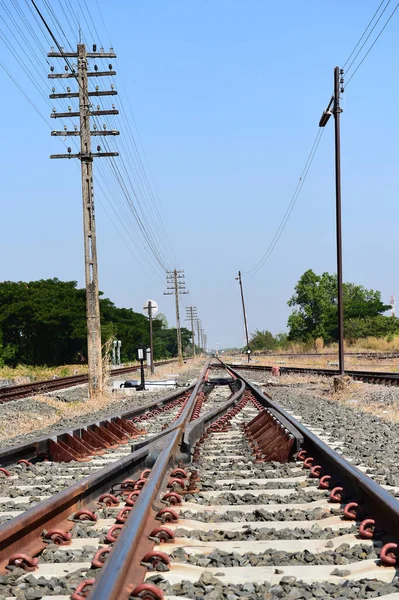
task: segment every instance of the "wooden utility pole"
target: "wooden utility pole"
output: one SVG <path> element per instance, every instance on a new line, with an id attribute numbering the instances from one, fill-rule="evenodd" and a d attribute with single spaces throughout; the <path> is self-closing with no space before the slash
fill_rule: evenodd
<path id="1" fill-rule="evenodd" d="M 197 317 L 196 323 L 197 327 L 197 341 L 200 352 L 202 353 L 202 349 L 201 330 L 201 322 L 199 318 Z"/>
<path id="2" fill-rule="evenodd" d="M 101 152 L 101 147 L 97 145 L 97 153 L 91 153 L 91 135 L 119 135 L 118 131 L 107 131 L 106 126 L 90 131 L 90 117 L 119 114 L 118 110 L 100 110 L 99 105 L 95 111 L 89 98 L 93 96 L 107 96 L 117 94 L 115 90 L 99 91 L 97 86 L 95 91 L 89 91 L 88 79 L 93 77 L 114 75 L 111 64 L 108 71 L 104 72 L 97 71 L 95 64 L 93 73 L 88 71 L 88 58 L 92 59 L 115 58 L 116 54 L 111 50 L 105 53 L 101 47 L 100 52 L 87 52 L 85 44 L 78 44 L 76 52 L 50 52 L 47 57 L 64 59 L 67 65 L 63 74 L 49 73 L 49 79 L 76 79 L 79 90 L 72 92 L 67 87 L 67 93 L 57 93 L 54 87 L 50 99 L 75 98 L 79 100 L 79 112 L 73 112 L 71 107 L 68 113 L 57 113 L 54 108 L 51 118 L 65 118 L 74 117 L 79 118 L 80 130 L 68 131 L 52 131 L 52 136 L 80 136 L 80 152 L 76 154 L 71 154 L 71 148 L 68 148 L 68 154 L 51 155 L 50 158 L 78 158 L 81 162 L 81 172 L 84 236 L 87 331 L 87 341 L 89 384 L 89 397 L 92 398 L 102 391 L 102 361 L 97 252 L 93 184 L 93 157 L 101 157 L 118 156 L 118 152 Z M 77 72 L 73 69 L 67 58 L 77 58 Z"/>
<path id="3" fill-rule="evenodd" d="M 167 271 L 167 290 L 172 290 L 170 291 L 164 292 L 164 295 L 175 295 L 176 321 L 177 339 L 178 355 L 179 366 L 183 364 L 183 358 L 181 334 L 179 303 L 179 295 L 190 293 L 185 289 L 184 270 L 179 270 L 175 269 L 172 271 Z"/>
<path id="4" fill-rule="evenodd" d="M 187 308 L 186 306 L 186 320 L 191 321 L 192 343 L 192 347 L 193 357 L 194 359 L 196 355 L 195 342 L 194 321 L 198 319 L 196 310 L 197 311 L 196 307 L 192 306 L 188 306 Z"/>

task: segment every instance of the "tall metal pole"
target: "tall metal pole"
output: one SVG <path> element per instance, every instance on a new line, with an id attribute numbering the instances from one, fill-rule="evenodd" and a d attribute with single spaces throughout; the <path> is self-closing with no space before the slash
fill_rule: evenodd
<path id="1" fill-rule="evenodd" d="M 84 232 L 85 275 L 86 291 L 87 336 L 88 356 L 89 395 L 90 398 L 102 391 L 102 364 L 100 310 L 99 301 L 98 274 L 95 219 L 93 189 L 93 159 L 91 153 L 90 114 L 90 104 L 88 92 L 87 59 L 86 48 L 84 44 L 78 44 L 78 71 L 79 93 L 80 126 L 81 160 L 82 198 L 83 202 Z"/>
<path id="2" fill-rule="evenodd" d="M 148 302 L 149 328 L 150 344 L 151 361 L 151 365 L 150 368 L 151 374 L 154 374 L 154 362 L 153 341 L 153 332 L 152 311 L 152 303 L 150 299 Z"/>
<path id="3" fill-rule="evenodd" d="M 343 73 L 337 65 L 334 70 L 334 100 L 333 111 L 335 123 L 335 176 L 336 198 L 336 235 L 337 257 L 338 314 L 338 333 L 339 355 L 339 369 L 340 375 L 344 375 L 344 325 L 343 302 L 343 286 L 342 263 L 342 230 L 341 207 L 341 171 L 340 140 L 340 115 L 342 111 L 340 107 L 340 78 Z"/>
<path id="4" fill-rule="evenodd" d="M 241 275 L 241 271 L 239 271 L 237 280 L 238 279 L 240 287 L 242 303 L 243 313 L 245 332 L 246 337 L 247 351 L 248 363 L 250 362 L 249 341 L 248 332 L 247 321 L 245 305 L 244 298 L 242 282 Z"/>

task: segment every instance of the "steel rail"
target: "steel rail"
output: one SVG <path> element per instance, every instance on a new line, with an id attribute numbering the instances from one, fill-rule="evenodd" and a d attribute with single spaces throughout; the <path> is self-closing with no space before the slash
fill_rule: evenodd
<path id="1" fill-rule="evenodd" d="M 166 396 L 131 410 L 112 414 L 106 419 L 100 420 L 87 424 L 79 424 L 75 427 L 47 436 L 42 436 L 29 442 L 13 446 L 0 450 L 0 467 L 6 467 L 15 463 L 19 460 L 24 459 L 30 462 L 35 462 L 50 454 L 50 443 L 52 440 L 63 441 L 67 435 L 82 437 L 82 433 L 91 429 L 93 425 L 100 426 L 109 421 L 113 422 L 120 418 L 129 420 L 153 410 L 167 406 L 171 402 L 194 388 L 194 383 L 193 385 L 182 388 Z M 144 441 L 140 446 L 146 445 L 147 441 Z"/>
<path id="2" fill-rule="evenodd" d="M 393 496 L 386 490 L 331 448 L 280 406 L 273 402 L 270 396 L 265 394 L 234 369 L 225 365 L 228 371 L 242 379 L 261 404 L 268 406 L 272 404 L 279 414 L 300 432 L 304 436 L 303 449 L 311 462 L 312 466 L 320 465 L 320 476 L 327 475 L 331 476 L 330 487 L 337 485 L 341 488 L 342 504 L 355 501 L 358 505 L 357 519 L 362 519 L 369 517 L 375 520 L 377 530 L 383 531 L 388 540 L 399 540 L 399 500 Z"/>
<path id="3" fill-rule="evenodd" d="M 4 572 L 4 568 L 13 553 L 22 551 L 26 554 L 34 556 L 44 549 L 47 545 L 41 536 L 43 530 L 58 529 L 69 531 L 75 524 L 67 519 L 78 510 L 84 509 L 95 510 L 95 503 L 102 492 L 108 492 L 111 487 L 128 476 L 137 476 L 144 467 L 151 466 L 151 460 L 147 461 L 147 457 L 150 457 L 152 446 L 151 441 L 143 448 L 97 471 L 91 475 L 29 509 L 24 513 L 1 525 L 0 526 L 0 571 Z"/>
<path id="4" fill-rule="evenodd" d="M 369 383 L 384 383 L 394 385 L 399 385 L 399 373 L 393 373 L 373 371 L 367 371 L 345 370 L 345 374 L 357 380 L 360 380 Z M 291 367 L 279 366 L 280 373 L 290 374 L 291 373 L 320 375 L 325 376 L 339 376 L 339 371 L 335 369 L 324 369 L 301 367 Z M 255 371 L 262 371 L 271 372 L 273 367 L 270 365 L 236 365 L 228 364 L 227 366 L 233 369 Z"/>
<path id="5" fill-rule="evenodd" d="M 0 526 L 0 572 L 4 572 L 5 568 L 11 555 L 15 553 L 22 552 L 27 555 L 34 556 L 41 552 L 47 545 L 42 536 L 43 530 L 60 529 L 66 532 L 73 528 L 74 522 L 68 519 L 77 511 L 83 509 L 93 510 L 98 497 L 104 492 L 109 492 L 113 485 L 120 483 L 127 477 L 137 477 L 144 467 L 151 467 L 155 464 L 159 464 L 159 455 L 164 459 L 166 450 L 172 451 L 168 441 L 173 440 L 173 448 L 181 436 L 181 430 L 184 423 L 179 419 L 180 426 L 174 425 L 155 439 L 147 440 L 145 445 L 128 456 L 120 459 L 67 488 L 35 506 L 4 524 Z M 194 391 L 198 392 L 208 367 L 209 360 L 203 370 L 197 383 L 193 388 L 193 392 L 190 397 L 190 401 L 195 404 L 196 397 Z M 153 485 L 157 486 L 157 480 L 154 475 L 152 479 Z M 189 415 L 191 411 L 185 410 L 185 414 Z"/>
<path id="6" fill-rule="evenodd" d="M 54 390 L 66 388 L 87 383 L 88 381 L 88 374 L 71 376 L 60 378 L 40 381 L 4 387 L 0 388 L 0 403 L 2 403 L 32 395 L 34 393 L 42 393 Z M 140 370 L 140 365 L 136 366 L 126 367 L 110 370 L 110 376 L 112 377 Z M 154 366 L 160 366 L 176 362 L 176 359 L 169 359 L 171 360 L 159 361 Z"/>
<path id="7" fill-rule="evenodd" d="M 103 567 L 90 592 L 89 596 L 90 600 L 128 600 L 134 588 L 144 580 L 147 569 L 140 564 L 146 552 L 152 549 L 154 543 L 147 538 L 156 523 L 154 519 L 157 511 L 161 508 L 160 499 L 161 490 L 165 488 L 173 463 L 182 457 L 181 449 L 186 451 L 186 460 L 195 444 L 201 436 L 205 427 L 215 420 L 242 397 L 245 390 L 245 385 L 241 384 L 229 400 L 220 407 L 201 416 L 189 425 L 195 404 L 196 398 L 211 361 L 208 361 L 199 379 L 181 416 L 174 424 L 174 430 L 167 430 L 168 438 L 163 440 L 164 447 L 157 459 L 132 513 L 119 536 L 114 548 Z"/>

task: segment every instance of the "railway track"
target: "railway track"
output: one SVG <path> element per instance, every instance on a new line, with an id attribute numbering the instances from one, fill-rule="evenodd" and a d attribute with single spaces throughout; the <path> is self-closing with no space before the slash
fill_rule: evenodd
<path id="1" fill-rule="evenodd" d="M 98 600 L 204 598 L 210 600 L 262 599 L 355 598 L 360 600 L 377 596 L 386 600 L 399 600 L 399 588 L 395 568 L 399 521 L 399 501 L 331 448 L 325 435 L 317 436 L 255 387 L 237 372 L 212 359 L 193 388 L 183 397 L 169 399 L 158 413 L 152 405 L 141 413 L 140 420 L 125 419 L 139 429 L 126 441 L 98 456 L 87 457 L 87 462 L 40 462 L 10 466 L 1 481 L 0 521 L 12 495 L 18 513 L 0 527 L 0 598 L 79 600 L 85 597 Z M 26 507 L 20 498 L 33 498 Z"/>
<path id="2" fill-rule="evenodd" d="M 367 371 L 345 370 L 345 374 L 356 380 L 362 381 L 366 383 L 371 383 L 395 386 L 399 385 L 399 373 L 394 373 Z M 338 376 L 340 371 L 333 369 L 310 368 L 304 367 L 292 367 L 278 366 L 280 374 L 312 374 L 324 376 Z M 237 370 L 272 372 L 273 366 L 271 365 L 249 365 L 239 364 L 241 365 L 230 364 L 229 366 Z"/>
<path id="3" fill-rule="evenodd" d="M 0 403 L 3 403 L 29 396 L 34 395 L 83 384 L 88 383 L 88 375 L 79 375 L 47 380 L 32 382 L 25 384 L 9 386 L 0 388 Z M 123 375 L 132 372 L 140 370 L 140 366 L 131 366 L 111 370 L 111 377 Z M 169 360 L 155 362 L 155 366 L 160 366 L 176 362 L 174 358 Z"/>

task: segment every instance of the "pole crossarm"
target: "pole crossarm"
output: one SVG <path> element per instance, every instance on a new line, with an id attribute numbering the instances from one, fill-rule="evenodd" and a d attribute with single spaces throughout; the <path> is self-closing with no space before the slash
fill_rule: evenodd
<path id="1" fill-rule="evenodd" d="M 79 58 L 79 52 L 67 52 L 61 51 L 63 52 L 49 52 L 46 57 L 53 58 Z M 117 58 L 117 55 L 113 52 L 86 52 L 86 58 Z"/>
<path id="2" fill-rule="evenodd" d="M 118 115 L 120 111 L 113 109 L 111 110 L 97 110 L 89 111 L 88 116 L 97 116 L 114 115 Z M 71 111 L 63 113 L 52 112 L 50 115 L 51 118 L 59 118 L 76 117 L 80 117 L 80 112 L 74 112 Z"/>
<path id="3" fill-rule="evenodd" d="M 120 135 L 120 132 L 116 130 L 94 130 L 90 131 L 90 136 L 101 136 Z M 80 136 L 81 134 L 81 130 L 71 131 L 67 130 L 69 131 L 53 131 L 51 132 L 51 136 L 57 136 L 61 137 L 72 136 Z"/>
<path id="4" fill-rule="evenodd" d="M 117 91 L 113 90 L 97 90 L 95 91 L 88 92 L 88 97 L 112 96 L 117 95 Z M 49 95 L 50 100 L 51 99 L 75 98 L 79 97 L 79 92 L 69 92 L 67 93 L 53 93 Z"/>
<path id="5" fill-rule="evenodd" d="M 50 155 L 50 159 L 60 159 L 65 158 L 69 159 L 76 158 L 80 159 L 91 160 L 94 158 L 99 158 L 119 156 L 119 152 L 98 152 L 96 153 L 91 153 L 87 155 L 84 155 L 80 153 L 76 153 L 58 154 Z"/>
<path id="6" fill-rule="evenodd" d="M 79 77 L 75 71 L 70 73 L 52 73 L 48 74 L 48 79 L 63 79 L 72 78 L 76 79 Z M 87 77 L 94 77 L 115 76 L 117 71 L 112 70 L 107 71 L 99 71 L 87 72 Z"/>

